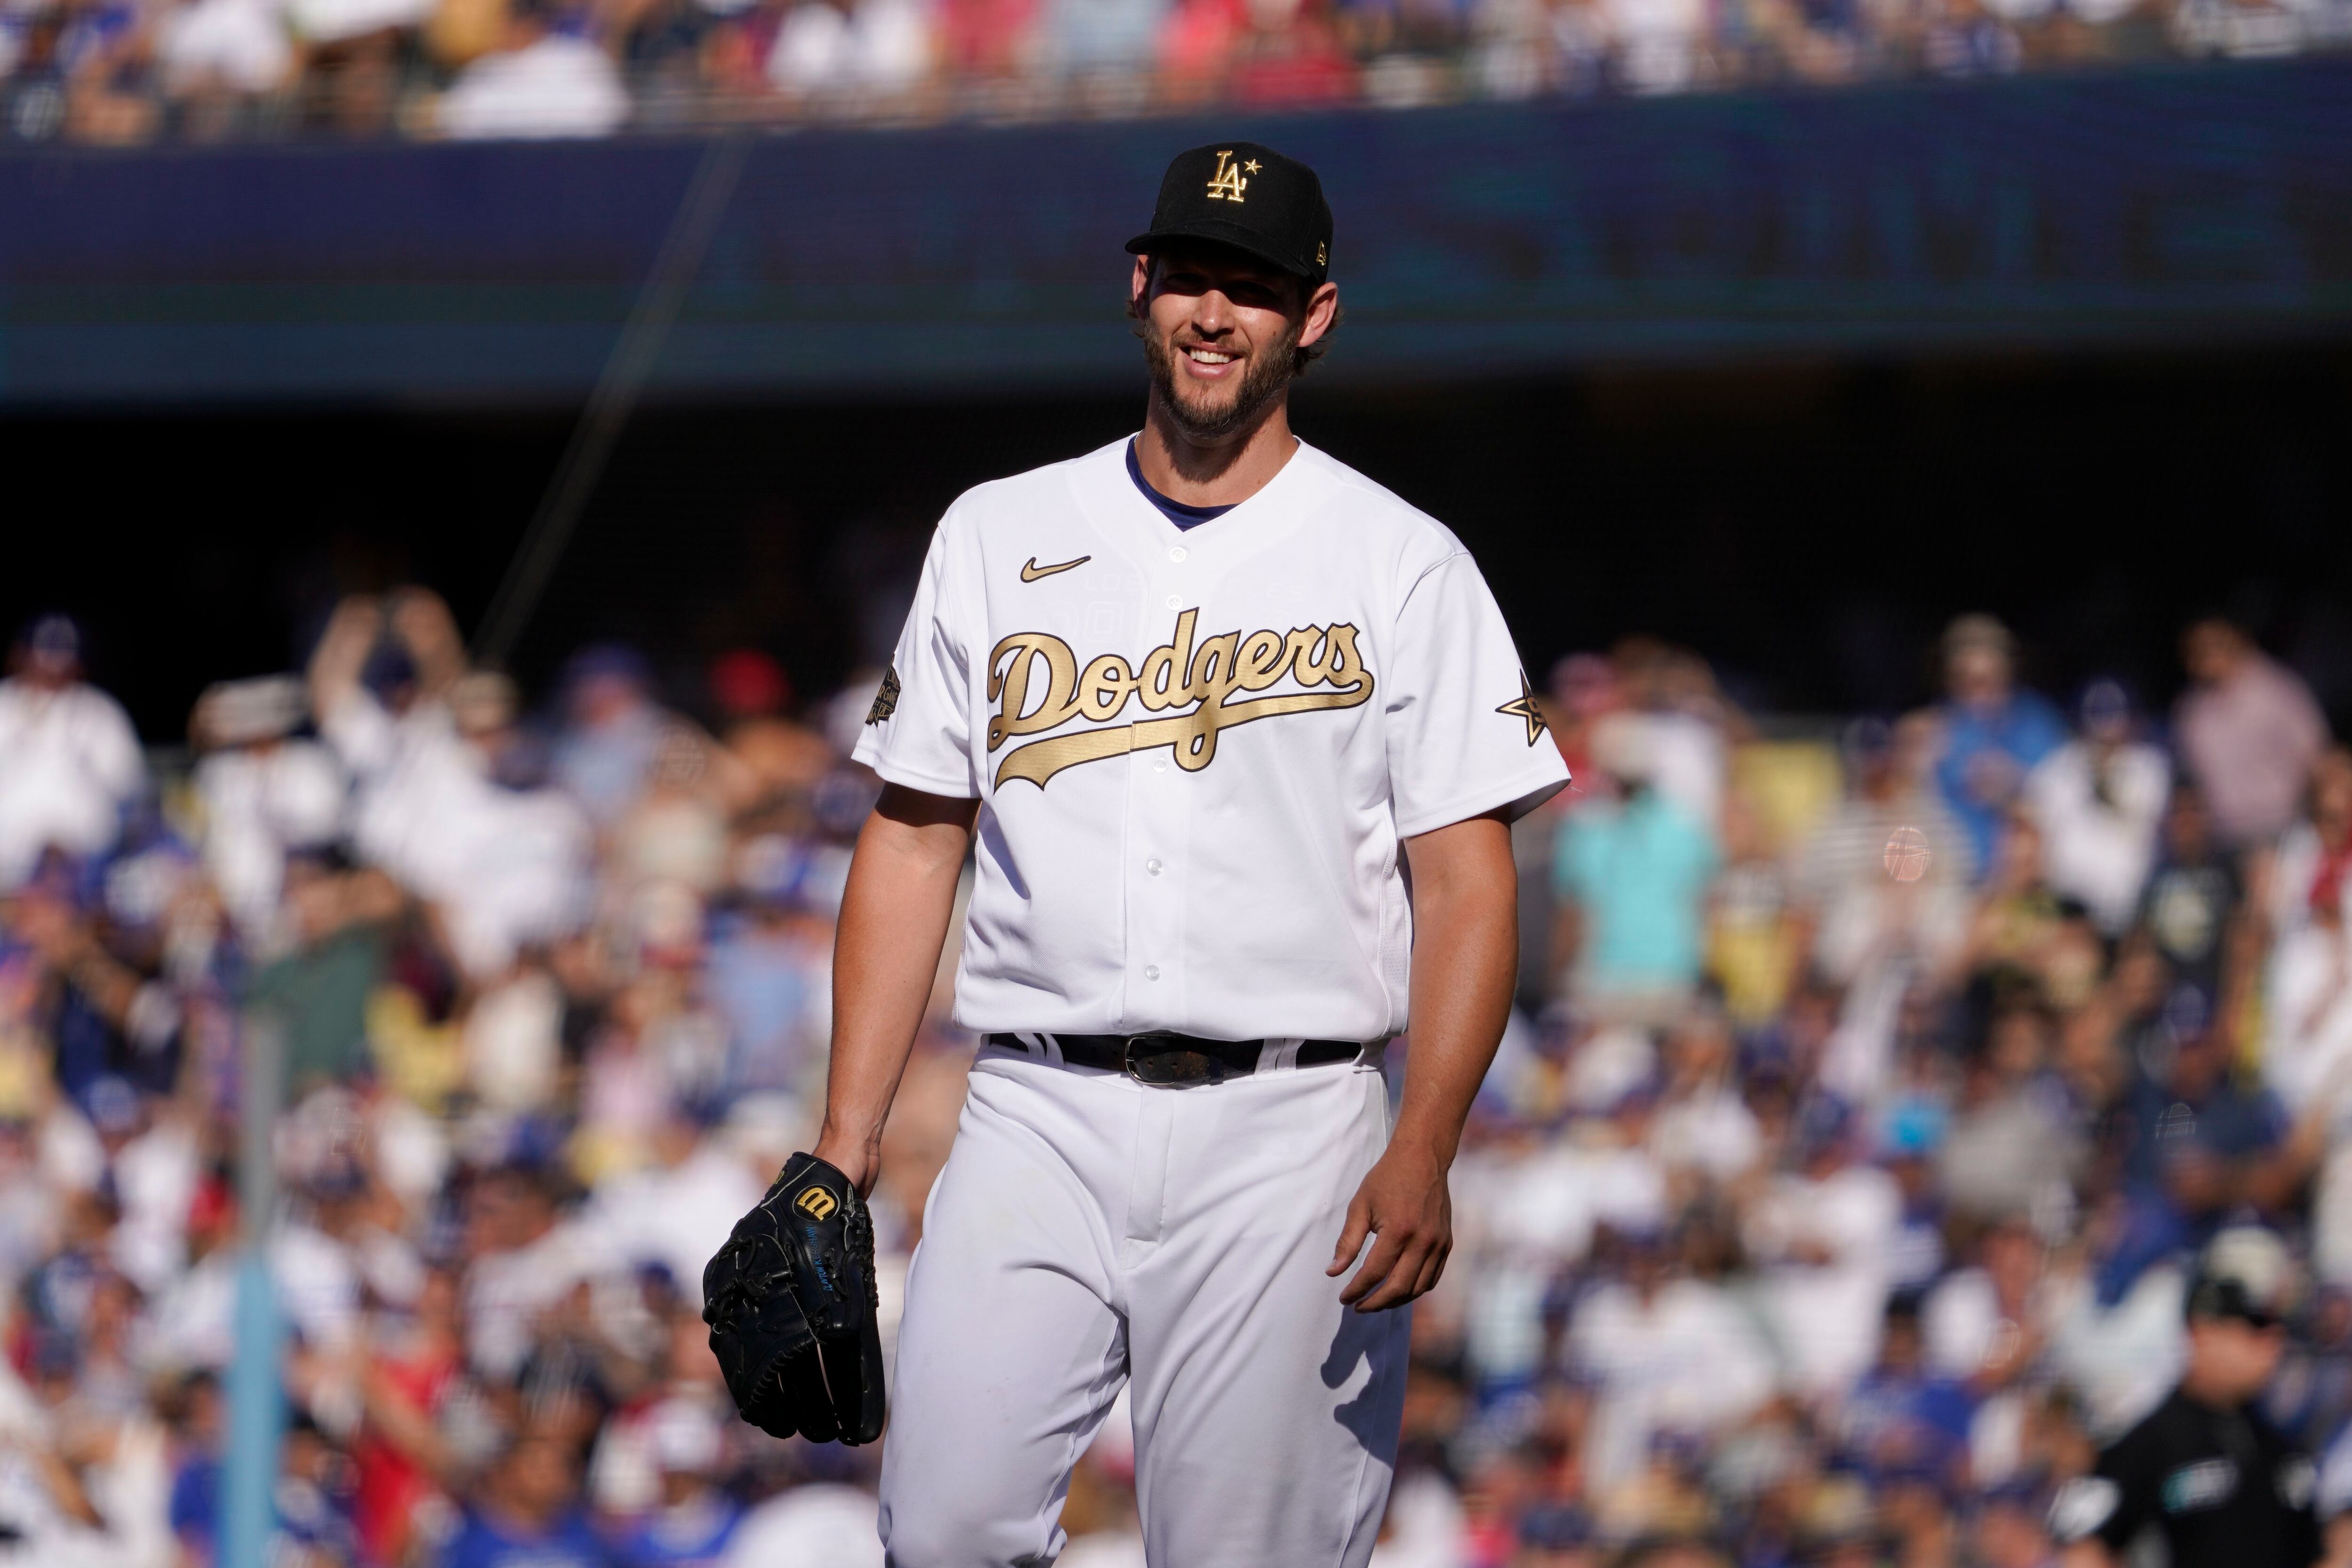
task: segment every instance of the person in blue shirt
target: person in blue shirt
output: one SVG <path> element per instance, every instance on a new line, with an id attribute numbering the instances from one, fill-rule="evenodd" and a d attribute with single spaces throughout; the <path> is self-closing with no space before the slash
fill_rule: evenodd
<path id="1" fill-rule="evenodd" d="M 1922 1475 L 1948 1481 L 1960 1479 L 1975 1404 L 1961 1383 L 1933 1374 L 1926 1365 L 1918 1295 L 1907 1291 L 1892 1297 L 1886 1308 L 1877 1364 L 1858 1382 L 1845 1404 L 1844 1448 L 1850 1458 L 1867 1475 Z"/>
<path id="2" fill-rule="evenodd" d="M 1942 640 L 1948 700 L 1940 708 L 1943 745 L 1935 777 L 1944 800 L 1968 835 L 1980 875 L 1993 864 L 2000 833 L 2032 768 L 2069 739 L 2064 717 L 2046 698 L 2014 684 L 2014 642 L 2005 626 L 1988 615 L 1963 615 L 1951 623 Z"/>
<path id="3" fill-rule="evenodd" d="M 621 1568 L 618 1559 L 594 1530 L 576 1500 L 578 1467 L 569 1445 L 550 1435 L 527 1433 L 516 1439 L 489 1472 L 479 1493 L 467 1507 L 460 1528 L 440 1554 L 438 1568 Z"/>

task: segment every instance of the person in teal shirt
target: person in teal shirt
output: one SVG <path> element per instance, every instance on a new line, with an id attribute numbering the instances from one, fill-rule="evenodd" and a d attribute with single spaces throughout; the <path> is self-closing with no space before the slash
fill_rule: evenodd
<path id="1" fill-rule="evenodd" d="M 1652 787 L 1639 735 L 1628 733 L 1596 758 L 1618 783 L 1618 800 L 1591 801 L 1569 816 L 1555 843 L 1554 884 L 1558 896 L 1575 910 L 1572 988 L 1579 998 L 1611 1012 L 1669 1016 L 1695 988 L 1704 967 L 1706 894 L 1721 861 L 1712 829 Z"/>

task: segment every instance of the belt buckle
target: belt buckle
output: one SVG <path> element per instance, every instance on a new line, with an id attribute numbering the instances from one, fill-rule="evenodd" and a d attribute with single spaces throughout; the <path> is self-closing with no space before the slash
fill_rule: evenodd
<path id="1" fill-rule="evenodd" d="M 1150 1086 L 1178 1088 L 1221 1082 L 1228 1073 L 1227 1064 L 1219 1059 L 1200 1051 L 1175 1050 L 1148 1051 L 1139 1056 L 1138 1047 L 1149 1042 L 1171 1040 L 1178 1038 L 1173 1030 L 1158 1030 L 1123 1037 L 1121 1071 L 1136 1081 Z"/>

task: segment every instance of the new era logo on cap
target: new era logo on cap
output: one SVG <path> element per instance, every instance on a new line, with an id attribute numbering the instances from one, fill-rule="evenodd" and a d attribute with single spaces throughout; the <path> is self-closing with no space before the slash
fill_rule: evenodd
<path id="1" fill-rule="evenodd" d="M 1128 242 L 1127 250 L 1144 255 L 1173 240 L 1198 239 L 1233 246 L 1318 285 L 1327 277 L 1333 217 L 1313 169 L 1257 143 L 1228 141 L 1182 152 L 1168 165 L 1149 230 Z"/>

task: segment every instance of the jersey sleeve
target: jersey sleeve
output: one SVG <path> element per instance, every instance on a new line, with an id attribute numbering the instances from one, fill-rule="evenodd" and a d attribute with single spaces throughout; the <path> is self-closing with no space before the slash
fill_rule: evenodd
<path id="1" fill-rule="evenodd" d="M 1425 571 L 1411 587 L 1398 613 L 1387 673 L 1388 758 L 1398 833 L 1409 837 L 1505 807 L 1515 819 L 1564 787 L 1570 776 L 1538 709 L 1499 609 L 1470 556 L 1458 550 Z"/>
<path id="2" fill-rule="evenodd" d="M 935 534 L 892 663 L 876 695 L 852 756 L 888 782 L 929 793 L 957 798 L 977 798 L 981 792 L 970 754 L 969 650 L 949 567 L 949 529 L 944 524 Z"/>

